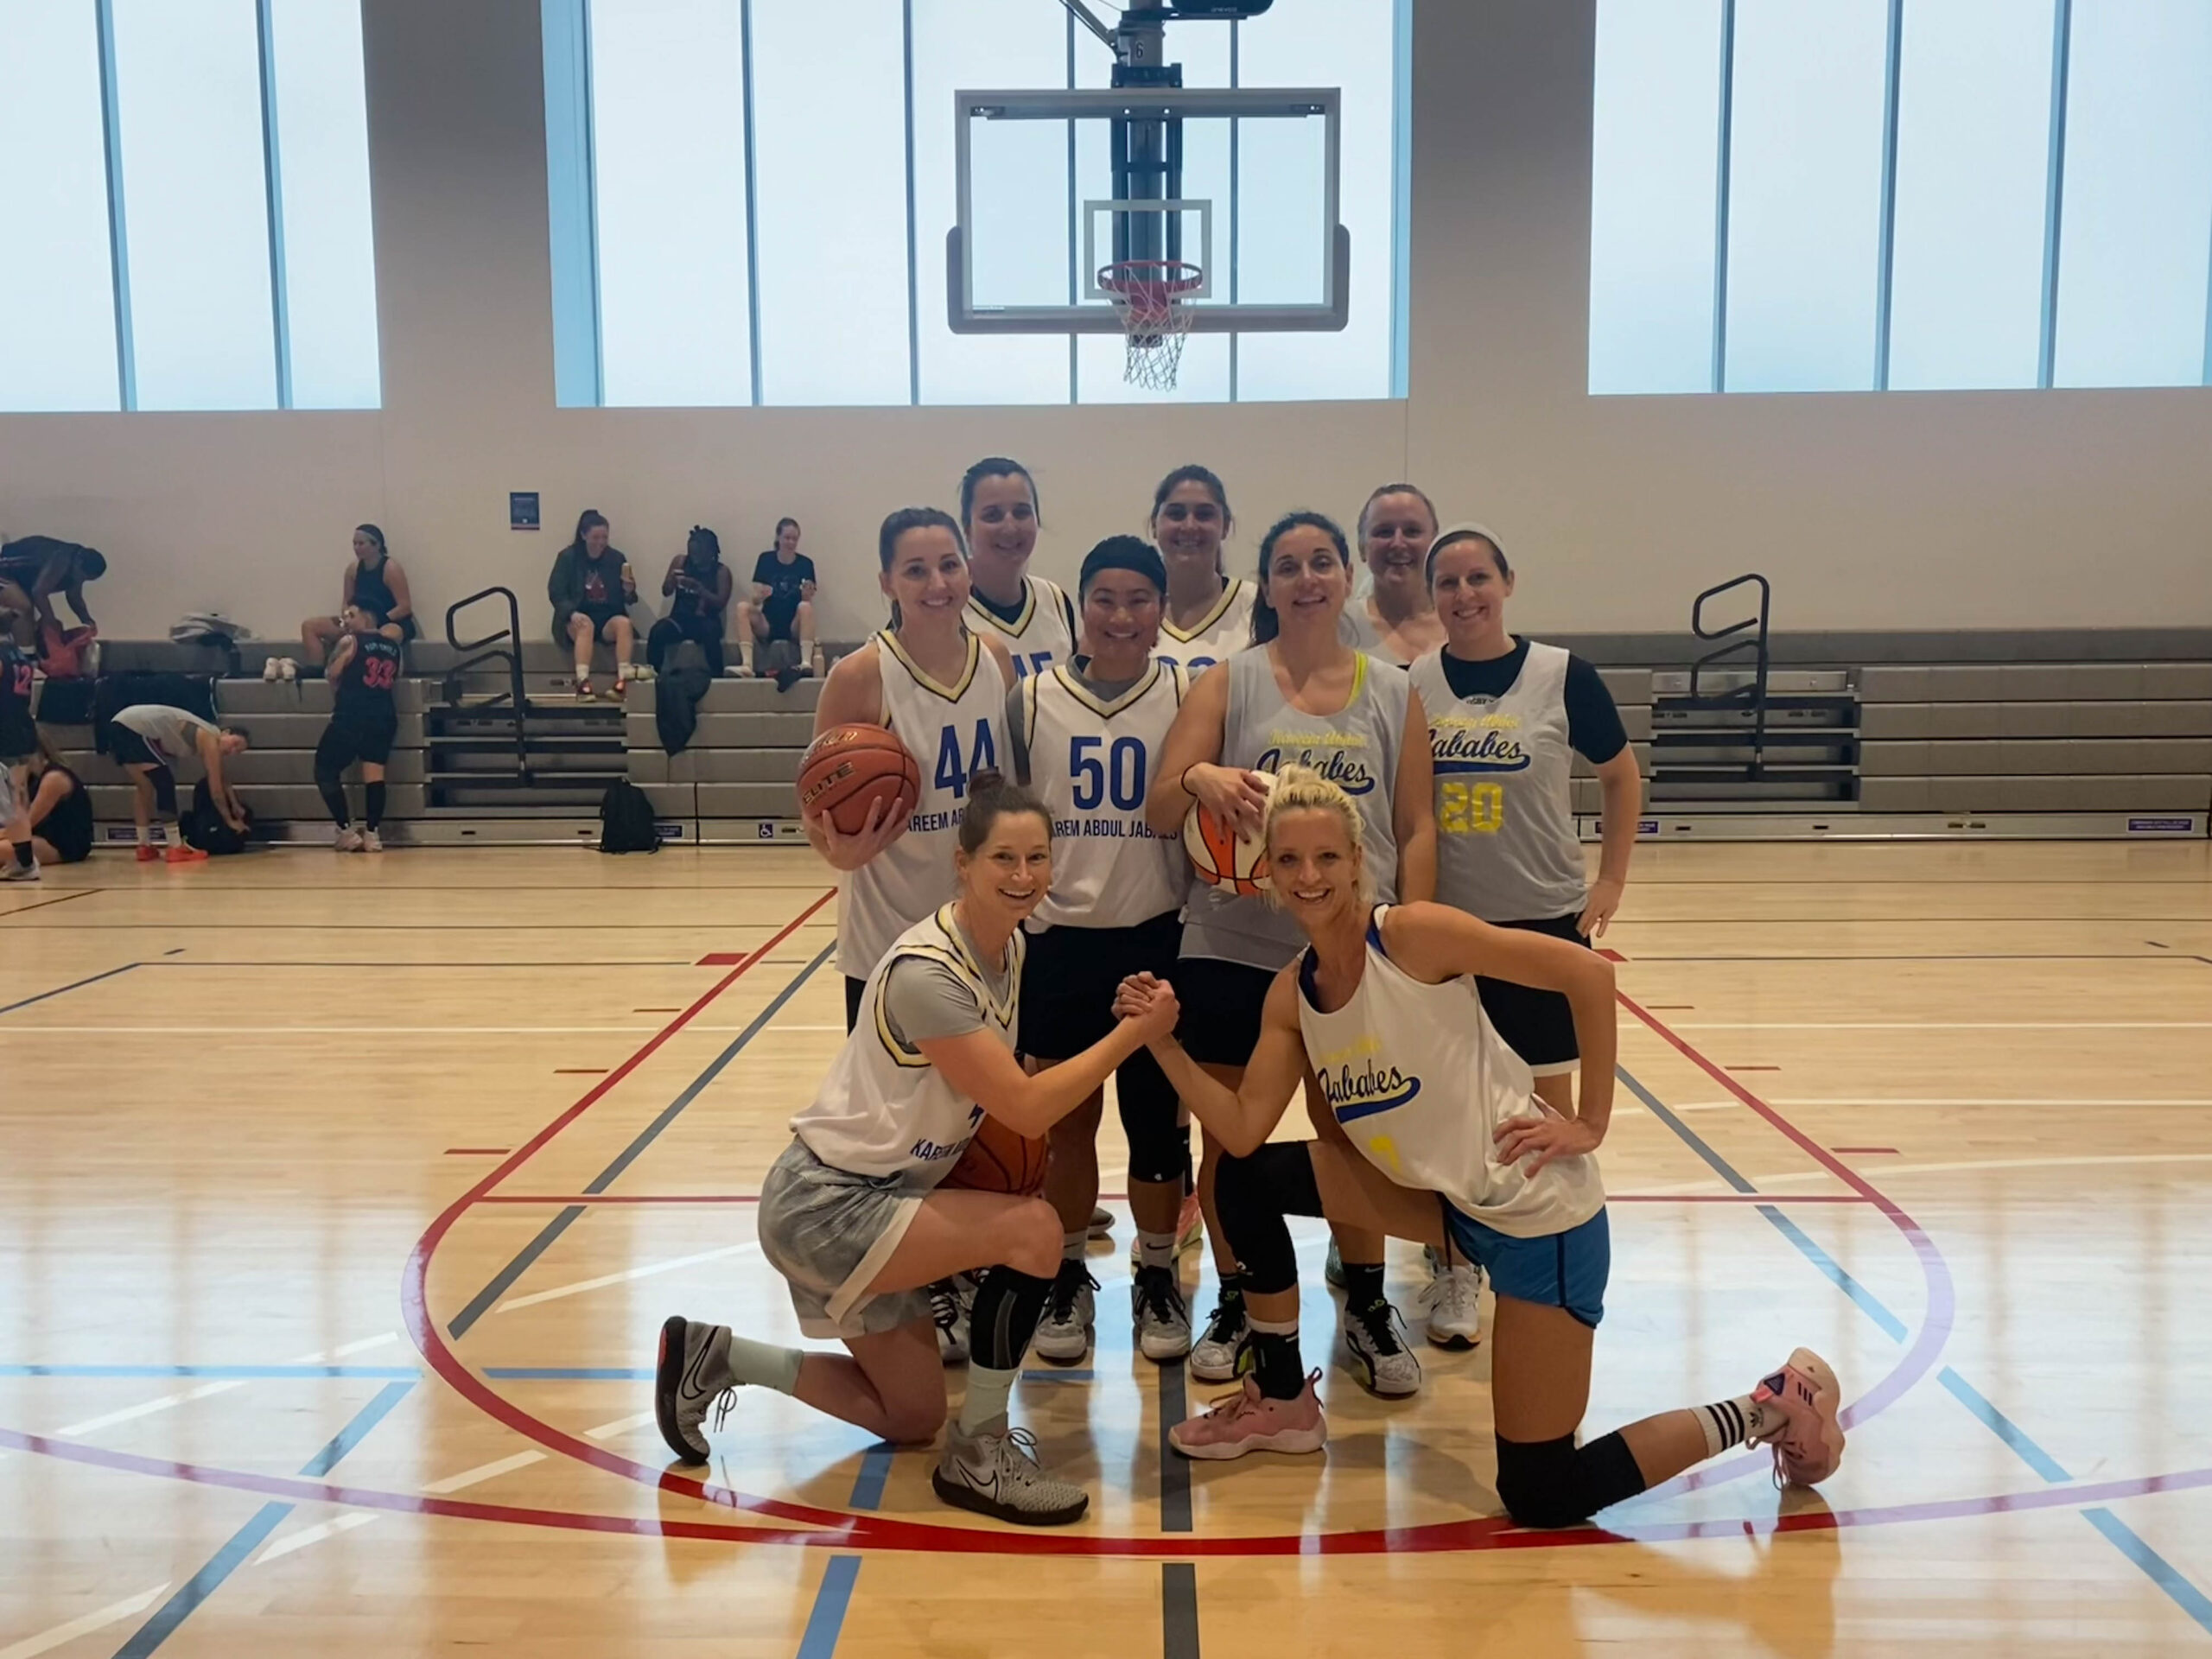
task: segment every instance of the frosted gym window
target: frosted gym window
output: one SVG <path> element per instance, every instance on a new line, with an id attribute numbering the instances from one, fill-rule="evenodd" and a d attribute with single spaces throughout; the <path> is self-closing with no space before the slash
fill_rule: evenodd
<path id="1" fill-rule="evenodd" d="M 1599 0 L 1594 95 L 1589 388 L 1593 394 L 2212 385 L 2212 6 L 2201 0 Z"/>
<path id="2" fill-rule="evenodd" d="M 380 398 L 360 19 L 356 0 L 0 0 L 0 62 L 8 67 L 0 106 L 0 224 L 7 227 L 8 257 L 0 261 L 0 410 L 376 408 Z"/>
<path id="3" fill-rule="evenodd" d="M 543 0 L 558 402 L 564 405 L 1022 404 L 1378 398 L 1403 396 L 1410 0 L 1282 0 L 1248 22 L 1187 20 L 1170 26 L 1166 54 L 1190 89 L 1331 86 L 1340 92 L 1338 214 L 1354 247 L 1348 323 L 1327 334 L 1201 333 L 1190 340 L 1175 389 L 1155 394 L 1124 384 L 1122 340 L 1100 334 L 955 333 L 948 319 L 946 235 L 957 220 L 955 92 L 968 89 L 1103 89 L 1113 59 L 1055 0 Z M 1061 302 L 1075 297 L 1085 200 L 1105 194 L 1106 150 L 1090 123 L 1052 121 L 1001 131 L 973 207 L 982 230 L 1019 228 L 1019 246 L 1000 242 L 989 279 L 1018 287 L 1043 271 Z M 1185 192 L 1212 202 L 1216 296 L 1266 303 L 1287 254 L 1274 227 L 1320 200 L 1315 156 L 1258 120 L 1191 124 Z"/>

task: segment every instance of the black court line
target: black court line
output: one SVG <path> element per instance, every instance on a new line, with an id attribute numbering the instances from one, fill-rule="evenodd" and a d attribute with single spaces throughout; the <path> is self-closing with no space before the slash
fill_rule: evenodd
<path id="1" fill-rule="evenodd" d="M 74 899 L 91 896 L 105 890 L 97 888 L 86 888 L 41 899 L 36 902 L 0 912 L 0 921 L 5 921 L 29 912 Z"/>
<path id="2" fill-rule="evenodd" d="M 130 963 L 41 994 L 0 1007 L 0 1015 L 4 1015 L 61 995 L 128 972 L 143 964 Z"/>
<path id="3" fill-rule="evenodd" d="M 1170 1446 L 1169 1431 L 1187 1414 L 1186 1365 L 1182 1359 L 1160 1368 L 1158 1388 L 1160 1529 L 1166 1533 L 1190 1533 L 1193 1529 L 1190 1464 Z M 1194 1562 L 1166 1562 L 1161 1568 L 1162 1650 L 1165 1659 L 1198 1659 L 1199 1646 Z"/>
<path id="4" fill-rule="evenodd" d="M 608 959 L 588 961 L 465 962 L 442 960 L 435 962 L 407 962 L 380 957 L 348 961 L 258 961 L 204 959 L 149 962 L 138 966 L 166 968 L 228 968 L 290 969 L 302 969 L 353 970 L 367 966 L 378 969 L 447 969 L 476 970 L 489 969 L 527 968 L 538 969 L 665 967 L 694 968 L 697 959 Z"/>
<path id="5" fill-rule="evenodd" d="M 156 1651 L 254 1553 L 296 1506 L 289 1503 L 267 1503 L 118 1649 L 115 1659 L 143 1659 Z M 413 1381 L 391 1381 L 299 1471 L 302 1478 L 319 1478 L 328 1474 L 416 1386 Z"/>
<path id="6" fill-rule="evenodd" d="M 1694 963 L 1816 963 L 1864 962 L 2020 962 L 2049 963 L 2106 961 L 2168 962 L 2189 959 L 2144 951 L 2117 953 L 1929 953 L 1910 954 L 1781 954 L 1656 955 L 1639 951 L 1629 961 L 1637 965 L 1661 962 Z"/>
<path id="7" fill-rule="evenodd" d="M 80 925 L 78 931 L 311 931 L 326 933 L 334 930 L 332 923 L 249 922 L 120 922 Z M 376 924 L 348 921 L 343 925 L 346 931 L 465 931 L 480 935 L 490 926 L 505 932 L 552 931 L 574 932 L 577 925 L 572 922 L 555 924 L 517 924 L 512 922 L 451 924 L 408 923 Z M 774 921 L 708 921 L 653 925 L 669 931 L 693 931 L 726 940 L 732 932 L 750 930 L 769 933 L 777 931 Z M 823 920 L 809 920 L 803 927 L 836 926 L 835 917 Z M 594 898 L 604 896 L 604 891 L 596 891 Z"/>
<path id="8" fill-rule="evenodd" d="M 642 1154 L 776 1016 L 836 950 L 835 944 L 827 946 L 803 968 L 709 1065 L 582 1191 L 586 1196 L 601 1193 Z M 448 1326 L 448 1338 L 458 1342 L 522 1275 L 591 1205 L 569 1205 L 560 1211 L 463 1307 Z"/>
<path id="9" fill-rule="evenodd" d="M 1891 918 L 1834 915 L 1791 917 L 1635 917 L 1618 921 L 1619 925 L 1640 929 L 1669 926 L 1712 925 L 1742 929 L 1774 926 L 1842 925 L 1869 926 L 1895 925 L 1924 927 L 1954 924 L 1966 925 L 2069 924 L 2126 924 L 2147 919 L 2140 915 L 2035 915 L 1993 916 L 1919 916 Z M 2170 916 L 2169 919 L 2179 922 L 2212 922 L 2212 912 L 2202 916 Z"/>

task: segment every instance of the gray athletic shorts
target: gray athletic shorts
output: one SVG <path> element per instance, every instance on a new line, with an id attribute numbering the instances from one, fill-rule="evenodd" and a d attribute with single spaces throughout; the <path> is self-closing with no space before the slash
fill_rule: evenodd
<path id="1" fill-rule="evenodd" d="M 898 1247 L 931 1188 L 899 1175 L 875 1177 L 849 1173 L 825 1164 L 803 1142 L 794 1138 L 764 1179 L 756 1221 L 765 1258 L 785 1278 L 803 1333 L 815 1338 L 841 1338 L 883 1333 L 932 1314 L 925 1287 L 871 1297 L 867 1288 Z"/>
<path id="2" fill-rule="evenodd" d="M 16 791 L 14 785 L 14 766 L 22 763 L 0 757 L 0 826 L 15 815 L 19 809 Z M 22 803 L 20 810 L 28 810 L 29 802 Z"/>

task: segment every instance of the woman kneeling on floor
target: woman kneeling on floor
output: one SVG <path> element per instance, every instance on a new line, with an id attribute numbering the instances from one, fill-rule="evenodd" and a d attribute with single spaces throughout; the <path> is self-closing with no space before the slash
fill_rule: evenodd
<path id="1" fill-rule="evenodd" d="M 1039 799 L 983 771 L 970 785 L 954 859 L 959 887 L 954 901 L 899 936 L 866 979 L 857 1021 L 811 1104 L 793 1119 L 794 1140 L 766 1176 L 757 1215 L 762 1253 L 785 1280 L 804 1335 L 842 1340 L 849 1357 L 775 1346 L 677 1316 L 664 1324 L 656 1374 L 655 1414 L 671 1452 L 688 1464 L 709 1460 L 703 1421 L 716 1400 L 746 1383 L 787 1394 L 888 1440 L 927 1442 L 945 1421 L 948 1399 L 928 1287 L 958 1273 L 984 1268 L 973 1305 L 966 1392 L 932 1480 L 944 1502 L 1020 1525 L 1062 1524 L 1082 1517 L 1089 1500 L 1082 1487 L 1045 1472 L 1029 1431 L 1008 1427 L 1008 1396 L 1062 1260 L 1062 1224 L 1044 1198 L 941 1187 L 986 1116 L 1033 1138 L 1083 1104 L 1147 1040 L 1172 1030 L 1179 1009 L 1165 992 L 1076 1057 L 1030 1075 L 1014 1057 L 1025 949 L 1020 926 L 1051 887 L 1051 820 Z"/>
<path id="2" fill-rule="evenodd" d="M 1611 1115 L 1616 1038 L 1611 963 L 1586 948 L 1539 934 L 1495 927 L 1439 904 L 1370 905 L 1358 813 L 1343 791 L 1307 767 L 1288 766 L 1279 772 L 1264 821 L 1272 894 L 1297 921 L 1308 944 L 1269 988 L 1258 1046 L 1235 1091 L 1193 1064 L 1170 1034 L 1149 1044 L 1183 1098 L 1230 1154 L 1217 1174 L 1217 1204 L 1226 1241 L 1245 1267 L 1252 1367 L 1237 1394 L 1170 1431 L 1173 1447 L 1190 1458 L 1230 1459 L 1256 1450 L 1309 1453 L 1325 1443 L 1326 1421 L 1299 1351 L 1297 1273 L 1287 1217 L 1317 1217 L 1461 1253 L 1487 1270 L 1498 1294 L 1492 1382 L 1500 1498 L 1521 1526 L 1568 1527 L 1744 1441 L 1770 1446 L 1782 1478 L 1809 1485 L 1834 1473 L 1844 1449 L 1835 1379 L 1825 1362 L 1802 1348 L 1743 1397 L 1646 1418 L 1579 1445 L 1610 1261 L 1608 1224 L 1595 1157 Z M 1476 975 L 1559 991 L 1569 999 L 1582 1057 L 1583 1092 L 1573 1116 L 1547 1109 L 1526 1065 L 1498 1039 L 1482 1007 Z M 1268 1144 L 1309 1066 L 1349 1139 Z M 1142 976 L 1124 982 L 1116 1008 L 1128 1020 L 1149 1014 L 1166 988 Z"/>

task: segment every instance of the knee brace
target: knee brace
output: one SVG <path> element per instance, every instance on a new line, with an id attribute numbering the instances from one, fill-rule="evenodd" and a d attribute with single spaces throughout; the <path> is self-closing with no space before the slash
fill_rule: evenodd
<path id="1" fill-rule="evenodd" d="M 1031 1276 L 1001 1263 L 984 1271 L 970 1313 L 970 1354 L 973 1363 L 992 1369 L 1018 1369 L 1045 1308 L 1054 1280 Z"/>
<path id="2" fill-rule="evenodd" d="M 1511 1519 L 1522 1527 L 1550 1529 L 1580 1526 L 1599 1510 L 1643 1491 L 1645 1480 L 1623 1437 L 1617 1431 L 1580 1448 L 1572 1434 L 1544 1442 L 1524 1443 L 1497 1437 L 1497 1491 Z"/>
<path id="3" fill-rule="evenodd" d="M 1152 1183 L 1180 1182 L 1189 1160 L 1189 1133 L 1179 1122 L 1179 1101 L 1173 1089 L 1149 1052 L 1141 1049 L 1116 1071 L 1116 1091 L 1120 1117 L 1129 1148 L 1128 1175 L 1132 1180 Z"/>
<path id="4" fill-rule="evenodd" d="M 174 819 L 178 810 L 175 775 L 168 767 L 164 765 L 154 767 L 147 775 L 154 788 L 158 809 L 164 817 Z"/>
<path id="5" fill-rule="evenodd" d="M 1291 1289 L 1297 1284 L 1297 1266 L 1286 1219 L 1288 1215 L 1321 1216 L 1323 1211 L 1307 1145 L 1302 1141 L 1263 1145 L 1249 1157 L 1224 1157 L 1215 1177 L 1215 1203 L 1225 1240 L 1243 1268 L 1249 1288 L 1263 1295 Z"/>

